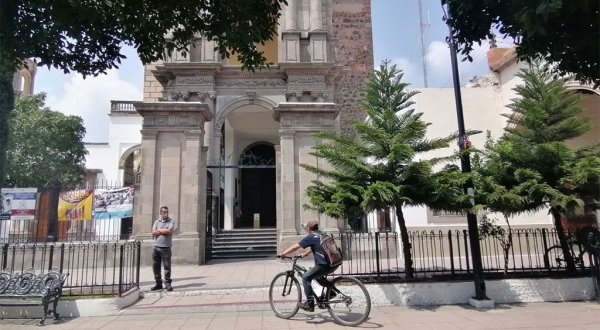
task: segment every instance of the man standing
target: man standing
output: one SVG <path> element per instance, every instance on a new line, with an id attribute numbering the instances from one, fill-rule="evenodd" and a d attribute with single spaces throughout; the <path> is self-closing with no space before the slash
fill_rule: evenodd
<path id="1" fill-rule="evenodd" d="M 163 288 L 161 274 L 161 262 L 164 268 L 165 286 L 168 292 L 173 290 L 171 283 L 171 257 L 172 235 L 174 226 L 174 222 L 168 215 L 168 207 L 164 206 L 160 210 L 160 218 L 153 223 L 152 234 L 154 238 L 153 251 L 153 271 L 156 285 L 150 289 L 153 291 L 162 290 Z"/>

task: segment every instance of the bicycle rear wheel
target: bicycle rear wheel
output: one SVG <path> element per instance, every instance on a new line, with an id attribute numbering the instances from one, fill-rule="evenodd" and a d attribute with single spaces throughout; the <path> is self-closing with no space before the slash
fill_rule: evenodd
<path id="1" fill-rule="evenodd" d="M 371 308 L 371 301 L 370 296 L 365 286 L 357 279 L 351 276 L 340 276 L 332 280 L 332 287 L 328 289 L 327 295 L 328 299 L 327 305 L 329 312 L 332 317 L 338 324 L 348 326 L 355 326 L 364 322 L 369 316 Z"/>
<path id="2" fill-rule="evenodd" d="M 278 317 L 288 319 L 294 316 L 298 311 L 302 296 L 302 292 L 298 280 L 293 276 L 288 275 L 287 272 L 282 272 L 275 276 L 271 283 L 269 291 L 269 300 L 271 308 Z"/>

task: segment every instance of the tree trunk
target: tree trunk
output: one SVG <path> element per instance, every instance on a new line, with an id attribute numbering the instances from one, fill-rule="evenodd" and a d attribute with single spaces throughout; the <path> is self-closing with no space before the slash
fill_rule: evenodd
<path id="1" fill-rule="evenodd" d="M 510 250 L 512 246 L 513 243 L 511 226 L 507 216 L 505 215 L 504 217 L 507 224 L 507 228 L 508 234 L 507 242 L 503 248 L 504 250 L 504 274 L 508 276 L 508 270 L 509 258 Z"/>
<path id="2" fill-rule="evenodd" d="M 403 249 L 403 253 L 405 266 L 405 270 L 406 278 L 414 278 L 414 271 L 413 267 L 412 254 L 411 252 L 412 246 L 409 240 L 408 232 L 402 210 L 401 205 L 396 205 L 396 211 L 397 219 L 400 229 L 401 238 Z"/>
<path id="3" fill-rule="evenodd" d="M 570 252 L 570 250 L 561 220 L 561 215 L 560 211 L 555 208 L 551 208 L 550 210 L 554 220 L 554 224 L 557 231 L 557 234 L 562 252 L 566 263 L 566 267 L 568 272 L 575 272 L 576 270 L 575 263 L 573 257 Z"/>
<path id="4" fill-rule="evenodd" d="M 5 187 L 6 163 L 6 155 L 9 135 L 8 128 L 8 121 L 9 115 L 14 106 L 13 76 L 15 71 L 15 61 L 14 52 L 16 48 L 14 37 L 15 25 L 15 20 L 17 13 L 17 5 L 15 0 L 2 0 L 0 3 L 0 187 Z M 23 40 L 19 42 L 27 42 Z"/>

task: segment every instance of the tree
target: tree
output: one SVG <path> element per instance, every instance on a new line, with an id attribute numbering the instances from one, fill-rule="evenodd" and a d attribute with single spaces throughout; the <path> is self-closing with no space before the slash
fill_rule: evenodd
<path id="1" fill-rule="evenodd" d="M 600 37 L 600 2 L 596 0 L 579 0 L 575 1 L 563 0 L 509 0 L 505 1 L 489 0 L 442 0 L 442 5 L 447 4 L 448 14 L 446 21 L 452 28 L 454 38 L 459 44 L 459 51 L 470 60 L 469 54 L 473 49 L 474 44 L 493 37 L 491 29 L 496 29 L 505 37 L 514 38 L 517 44 L 517 55 L 520 60 L 530 60 L 541 58 L 550 63 L 556 63 L 558 72 L 562 74 L 575 74 L 575 79 L 600 85 L 600 48 L 598 44 Z"/>
<path id="2" fill-rule="evenodd" d="M 34 187 L 41 188 L 53 184 L 73 185 L 81 182 L 85 174 L 85 157 L 87 151 L 82 140 L 86 130 L 80 117 L 53 111 L 44 106 L 45 94 L 38 94 L 33 96 L 28 96 L 18 99 L 14 110 L 9 117 L 10 134 L 11 138 L 8 149 L 7 183 L 12 186 L 19 187 Z"/>
<path id="3" fill-rule="evenodd" d="M 402 241 L 406 276 L 411 279 L 414 273 L 410 243 L 403 211 L 403 206 L 433 205 L 437 208 L 449 208 L 453 205 L 464 207 L 465 197 L 461 190 L 465 179 L 456 166 L 435 173 L 433 167 L 442 162 L 445 158 L 424 159 L 424 153 L 449 146 L 449 142 L 457 138 L 456 134 L 448 137 L 431 139 L 425 137 L 429 124 L 421 120 L 421 114 L 410 108 L 414 103 L 411 99 L 417 92 L 407 90 L 408 84 L 401 82 L 403 73 L 385 61 L 369 80 L 366 89 L 366 95 L 361 104 L 368 116 L 366 121 L 354 121 L 353 126 L 357 135 L 350 137 L 331 131 L 314 134 L 325 141 L 315 146 L 312 155 L 325 159 L 329 165 L 324 167 L 301 164 L 303 168 L 320 176 L 306 192 L 313 208 L 330 216 L 338 218 L 352 214 L 358 208 L 365 212 L 393 208 L 396 214 Z M 449 189 L 436 189 L 443 183 Z"/>
<path id="4" fill-rule="evenodd" d="M 174 1 L 153 0 L 137 1 L 122 0 L 106 1 L 78 1 L 2 0 L 0 4 L 0 186 L 4 182 L 6 149 L 8 134 L 7 119 L 14 105 L 14 96 L 12 92 L 12 79 L 14 71 L 21 66 L 24 59 L 35 58 L 40 64 L 61 69 L 66 73 L 74 71 L 86 76 L 104 73 L 109 69 L 118 67 L 123 56 L 120 49 L 125 45 L 136 47 L 143 64 L 162 59 L 172 52 L 188 53 L 191 39 L 201 35 L 217 42 L 217 47 L 222 55 L 237 54 L 243 68 L 252 70 L 266 66 L 266 59 L 256 46 L 275 36 L 280 9 L 285 0 L 240 0 L 218 1 L 182 0 Z"/>
<path id="5" fill-rule="evenodd" d="M 567 141 L 581 135 L 590 129 L 587 118 L 578 117 L 583 110 L 577 105 L 582 97 L 566 89 L 565 80 L 555 79 L 546 66 L 535 61 L 516 75 L 523 79 L 523 84 L 515 88 L 519 97 L 508 106 L 513 111 L 507 115 L 508 124 L 504 134 L 497 142 L 488 145 L 485 165 L 478 168 L 480 179 L 478 185 L 480 194 L 487 195 L 481 203 L 493 211 L 499 211 L 505 214 L 512 214 L 549 208 L 549 212 L 553 217 L 561 247 L 569 271 L 575 270 L 574 261 L 570 253 L 561 218 L 573 212 L 578 208 L 589 210 L 597 209 L 600 196 L 600 147 L 596 145 L 576 148 L 568 146 Z"/>

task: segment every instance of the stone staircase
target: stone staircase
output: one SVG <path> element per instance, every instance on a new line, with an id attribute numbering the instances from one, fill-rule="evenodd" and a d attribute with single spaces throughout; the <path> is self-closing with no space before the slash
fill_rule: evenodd
<path id="1" fill-rule="evenodd" d="M 213 239 L 212 252 L 212 259 L 239 258 L 261 258 L 274 257 L 277 253 L 277 233 L 275 228 L 270 229 L 237 229 L 222 231 L 218 232 Z"/>

